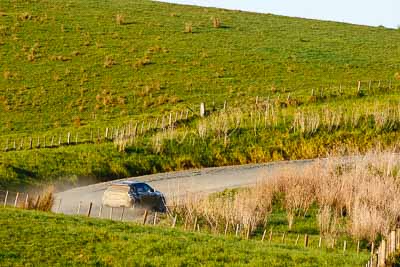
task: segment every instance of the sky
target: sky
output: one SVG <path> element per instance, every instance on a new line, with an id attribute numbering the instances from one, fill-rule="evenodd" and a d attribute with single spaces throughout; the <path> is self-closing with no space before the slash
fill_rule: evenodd
<path id="1" fill-rule="evenodd" d="M 377 26 L 383 26 L 391 28 L 398 28 L 400 25 L 400 0 L 161 0 L 165 2 L 214 7 L 247 11 L 252 11 L 262 13 L 269 13 L 281 15 L 308 18 L 335 21 L 364 25 Z"/>

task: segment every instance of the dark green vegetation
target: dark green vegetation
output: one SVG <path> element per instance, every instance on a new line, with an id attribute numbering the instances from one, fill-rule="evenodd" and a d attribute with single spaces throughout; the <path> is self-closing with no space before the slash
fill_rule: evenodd
<path id="1" fill-rule="evenodd" d="M 2 1 L 0 8 L 0 110 L 0 187 L 38 185 L 59 180 L 73 182 L 86 177 L 99 180 L 187 168 L 315 157 L 342 150 L 369 149 L 378 143 L 389 147 L 399 140 L 399 124 L 400 32 L 396 30 L 223 10 L 173 5 L 140 0 L 99 1 L 95 0 L 47 1 Z M 98 129 L 103 137 L 106 128 L 120 128 L 132 121 L 131 127 L 151 122 L 153 128 L 134 140 L 124 137 L 119 149 L 110 141 L 95 145 Z M 162 115 L 168 125 L 170 112 L 185 112 L 188 108 L 196 114 L 175 124 L 173 130 L 161 132 Z M 65 144 L 68 132 L 72 132 L 71 143 L 79 132 L 78 146 L 58 147 L 60 133 Z M 210 115 L 201 121 L 197 115 L 200 102 L 205 102 Z M 219 114 L 225 102 L 227 100 L 227 113 Z M 33 149 L 29 149 L 29 137 L 33 137 Z M 221 21 L 220 25 L 212 24 L 215 17 Z M 44 143 L 53 144 L 53 148 L 43 148 Z M 357 80 L 363 81 L 358 91 Z"/>
<path id="2" fill-rule="evenodd" d="M 344 255 L 340 250 L 309 248 L 305 249 L 300 246 L 269 244 L 251 240 L 247 241 L 231 237 L 223 237 L 207 234 L 191 233 L 159 227 L 142 227 L 134 224 L 59 215 L 48 213 L 0 208 L 0 236 L 2 241 L 0 245 L 0 264 L 4 266 L 27 265 L 25 264 L 40 265 L 44 263 L 48 265 L 98 265 L 121 266 L 127 265 L 144 266 L 159 266 L 164 265 L 183 266 L 196 266 L 200 264 L 216 266 L 224 265 L 278 266 L 359 266 L 366 262 L 368 254 L 362 252 L 359 256 L 350 251 Z"/>

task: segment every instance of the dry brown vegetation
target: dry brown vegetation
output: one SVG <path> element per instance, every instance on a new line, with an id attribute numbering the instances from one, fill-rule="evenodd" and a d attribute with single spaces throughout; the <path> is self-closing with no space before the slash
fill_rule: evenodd
<path id="1" fill-rule="evenodd" d="M 183 215 L 187 220 L 192 221 L 196 218 L 202 218 L 207 221 L 211 229 L 217 230 L 228 225 L 234 226 L 239 225 L 245 229 L 250 228 L 254 230 L 265 225 L 272 210 L 272 202 L 275 196 L 280 195 L 287 213 L 288 224 L 290 229 L 298 216 L 304 216 L 312 205 L 317 204 L 319 211 L 317 216 L 321 234 L 328 236 L 336 236 L 340 234 L 349 234 L 358 240 L 362 239 L 373 241 L 380 235 L 386 234 L 392 229 L 399 226 L 400 202 L 400 157 L 390 151 L 380 152 L 375 151 L 347 159 L 330 158 L 326 160 L 321 160 L 307 167 L 294 167 L 279 171 L 279 174 L 266 177 L 255 186 L 245 189 L 216 195 L 211 197 L 203 195 L 189 195 L 181 202 L 174 201 L 172 211 Z"/>
<path id="2" fill-rule="evenodd" d="M 28 200 L 26 208 L 28 209 L 32 209 L 44 211 L 50 211 L 53 206 L 54 202 L 54 188 L 53 186 L 49 186 L 41 191 L 41 192 L 37 193 L 36 197 L 30 197 Z"/>
<path id="3" fill-rule="evenodd" d="M 185 28 L 184 32 L 187 33 L 193 33 L 193 28 L 192 23 L 187 23 L 185 24 Z"/>
<path id="4" fill-rule="evenodd" d="M 122 25 L 125 24 L 125 16 L 121 14 L 117 14 L 116 17 L 116 22 L 118 25 Z"/>
<path id="5" fill-rule="evenodd" d="M 221 22 L 219 18 L 213 18 L 213 27 L 216 28 L 220 28 L 221 26 Z"/>

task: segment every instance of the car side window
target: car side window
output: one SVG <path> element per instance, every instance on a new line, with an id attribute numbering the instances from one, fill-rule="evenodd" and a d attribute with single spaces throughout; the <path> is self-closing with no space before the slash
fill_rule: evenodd
<path id="1" fill-rule="evenodd" d="M 129 193 L 135 193 L 135 188 L 132 184 L 130 187 Z"/>
<path id="2" fill-rule="evenodd" d="M 135 184 L 134 188 L 134 192 L 138 194 L 153 192 L 155 191 L 152 188 L 146 184 Z"/>

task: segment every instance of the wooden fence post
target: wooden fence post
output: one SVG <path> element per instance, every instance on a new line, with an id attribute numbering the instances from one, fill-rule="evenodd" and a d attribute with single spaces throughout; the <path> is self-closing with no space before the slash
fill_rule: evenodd
<path id="1" fill-rule="evenodd" d="M 205 115 L 205 104 L 202 102 L 200 105 L 200 117 L 204 117 Z"/>
<path id="2" fill-rule="evenodd" d="M 358 239 L 357 244 L 357 255 L 359 255 L 360 249 L 360 242 Z"/>
<path id="3" fill-rule="evenodd" d="M 16 197 L 14 203 L 14 208 L 16 208 L 18 203 L 19 193 L 18 191 L 16 194 Z"/>
<path id="4" fill-rule="evenodd" d="M 91 202 L 90 202 L 87 214 L 87 217 L 90 217 L 92 209 L 92 207 L 93 203 Z"/>
<path id="5" fill-rule="evenodd" d="M 264 229 L 262 237 L 262 240 L 261 240 L 263 243 L 266 235 L 266 231 L 268 230 Z"/>
<path id="6" fill-rule="evenodd" d="M 320 235 L 319 240 L 318 247 L 321 248 L 322 242 L 322 238 Z"/>
<path id="7" fill-rule="evenodd" d="M 125 207 L 122 207 L 122 213 L 121 211 L 120 221 L 123 221 L 123 219 L 125 211 Z"/>
<path id="8" fill-rule="evenodd" d="M 156 225 L 157 223 L 157 214 L 159 213 L 155 212 L 153 219 L 153 225 Z"/>
<path id="9" fill-rule="evenodd" d="M 98 217 L 101 218 L 102 216 L 103 206 L 101 203 L 99 210 L 99 212 Z"/>
<path id="10" fill-rule="evenodd" d="M 396 231 L 394 230 L 392 230 L 390 236 L 390 253 L 394 253 L 396 250 Z"/>
<path id="11" fill-rule="evenodd" d="M 80 213 L 80 212 L 82 201 L 80 201 L 78 205 L 77 212 L 78 216 Z"/>
<path id="12" fill-rule="evenodd" d="M 307 234 L 305 234 L 304 239 L 304 247 L 308 247 L 309 238 Z"/>
<path id="13" fill-rule="evenodd" d="M 146 209 L 143 216 L 143 225 L 145 225 L 147 220 L 148 212 L 148 210 Z"/>
<path id="14" fill-rule="evenodd" d="M 56 212 L 57 213 L 59 213 L 61 206 L 62 199 L 60 197 L 58 205 Z"/>
<path id="15" fill-rule="evenodd" d="M 226 236 L 228 231 L 229 223 L 228 219 L 225 226 L 224 236 L 225 235 Z"/>
<path id="16" fill-rule="evenodd" d="M 248 227 L 246 235 L 246 239 L 249 239 L 251 231 L 251 224 L 249 224 Z"/>
<path id="17" fill-rule="evenodd" d="M 67 143 L 69 146 L 70 142 L 70 138 L 71 134 L 69 131 L 67 134 Z"/>
<path id="18" fill-rule="evenodd" d="M 9 192 L 7 190 L 6 193 L 4 201 L 4 206 L 5 208 L 7 204 L 8 196 Z"/>
<path id="19" fill-rule="evenodd" d="M 109 219 L 112 220 L 113 211 L 113 207 L 111 207 L 110 210 Z"/>
<path id="20" fill-rule="evenodd" d="M 28 207 L 29 195 L 27 192 L 24 203 L 24 208 L 27 209 Z"/>
<path id="21" fill-rule="evenodd" d="M 239 224 L 236 225 L 235 236 L 237 237 L 239 233 Z"/>
<path id="22" fill-rule="evenodd" d="M 375 245 L 374 241 L 373 243 L 372 241 L 371 248 L 371 255 L 374 255 Z"/>
<path id="23" fill-rule="evenodd" d="M 38 195 L 36 199 L 34 207 L 36 208 L 34 209 L 37 209 L 39 205 L 40 201 L 40 195 Z"/>
<path id="24" fill-rule="evenodd" d="M 172 228 L 175 228 L 177 220 L 177 214 L 176 214 L 173 219 Z"/>
<path id="25" fill-rule="evenodd" d="M 380 248 L 379 251 L 379 262 L 378 266 L 385 266 L 386 256 L 386 240 L 383 239 L 381 242 Z"/>
<path id="26" fill-rule="evenodd" d="M 194 222 L 194 226 L 193 231 L 196 231 L 196 229 L 198 219 L 196 215 Z"/>
<path id="27" fill-rule="evenodd" d="M 345 254 L 347 247 L 347 242 L 348 241 L 344 240 L 343 247 L 343 251 Z"/>

